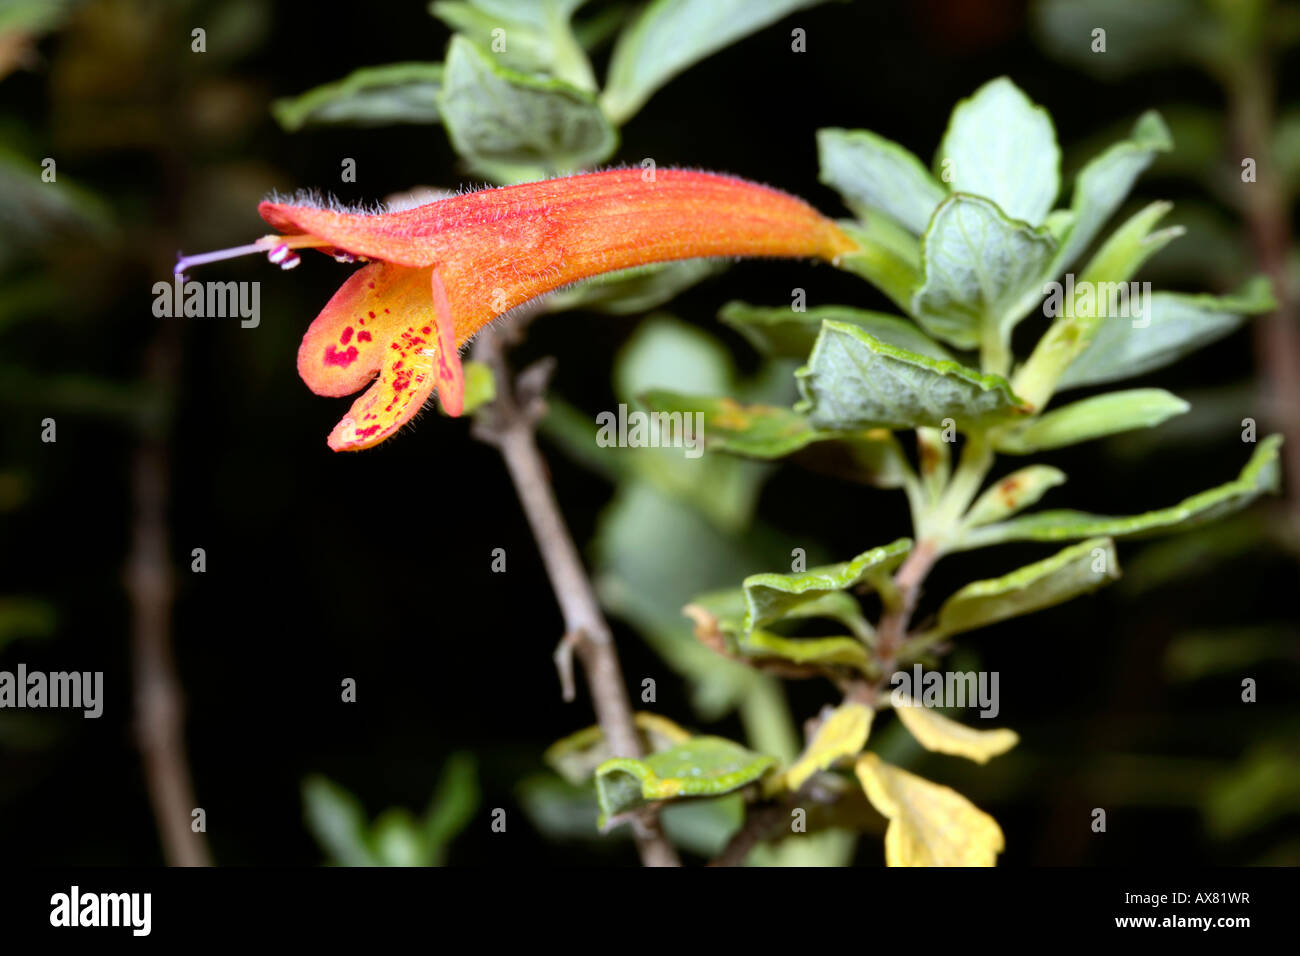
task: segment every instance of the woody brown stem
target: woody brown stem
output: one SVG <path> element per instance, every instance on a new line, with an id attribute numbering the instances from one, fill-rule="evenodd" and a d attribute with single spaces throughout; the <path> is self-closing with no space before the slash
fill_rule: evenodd
<path id="1" fill-rule="evenodd" d="M 536 443 L 535 428 L 542 411 L 540 378 L 526 371 L 518 383 L 511 377 L 499 331 L 491 328 L 482 331 L 474 347 L 474 357 L 493 369 L 497 396 L 476 422 L 475 436 L 499 449 L 532 530 L 564 621 L 565 639 L 581 663 L 590 691 L 597 720 L 614 755 L 637 758 L 643 755 L 612 634 L 558 504 L 544 460 Z M 644 866 L 680 866 L 675 849 L 664 836 L 655 812 L 647 810 L 632 828 Z"/>
<path id="2" fill-rule="evenodd" d="M 146 783 L 166 863 L 176 866 L 209 866 L 212 862 L 205 834 L 192 831 L 192 812 L 198 805 L 185 748 L 183 691 L 173 656 L 171 618 L 174 590 L 167 521 L 169 471 L 166 439 L 163 434 L 144 434 L 134 457 L 132 473 L 133 511 L 132 547 L 126 567 L 125 582 L 132 613 L 132 653 L 135 706 L 135 734 L 141 753 Z M 162 332 L 150 352 L 148 378 L 156 383 L 169 381 L 175 361 L 175 330 Z"/>
<path id="3" fill-rule="evenodd" d="M 1272 137 L 1275 124 L 1275 84 L 1271 59 L 1263 50 L 1228 76 L 1229 112 L 1235 140 L 1242 156 L 1256 160 L 1257 181 L 1241 184 L 1243 211 L 1260 267 L 1271 279 L 1278 306 L 1274 314 L 1260 319 L 1255 328 L 1256 354 L 1261 373 L 1265 415 L 1285 437 L 1283 451 L 1292 534 L 1300 534 L 1300 310 L 1287 262 L 1292 240 L 1288 197 L 1272 154 Z"/>

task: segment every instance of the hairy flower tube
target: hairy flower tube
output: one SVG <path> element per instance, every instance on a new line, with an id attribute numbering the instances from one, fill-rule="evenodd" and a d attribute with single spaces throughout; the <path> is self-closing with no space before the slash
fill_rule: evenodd
<path id="1" fill-rule="evenodd" d="M 836 224 L 794 196 L 734 177 L 677 169 L 626 169 L 587 174 L 467 193 L 402 211 L 373 214 L 307 204 L 262 202 L 258 212 L 278 233 L 237 248 L 179 259 L 177 273 L 207 262 L 256 252 L 287 269 L 299 263 L 296 250 L 313 248 L 345 261 L 368 262 L 344 283 L 307 330 L 298 353 L 298 371 L 316 394 L 343 397 L 370 386 L 328 436 L 335 451 L 368 449 L 389 437 L 417 413 L 437 386 L 444 410 L 458 416 L 463 408 L 464 381 L 458 350 L 493 319 L 537 296 L 592 276 L 633 267 L 699 257 L 806 257 L 833 261 L 858 247 Z"/>

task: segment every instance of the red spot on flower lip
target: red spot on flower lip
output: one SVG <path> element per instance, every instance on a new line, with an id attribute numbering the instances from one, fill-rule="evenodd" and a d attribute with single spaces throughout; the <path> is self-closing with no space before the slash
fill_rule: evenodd
<path id="1" fill-rule="evenodd" d="M 342 367 L 346 367 L 352 364 L 357 358 L 358 354 L 358 350 L 356 346 L 351 346 L 344 352 L 337 351 L 335 345 L 330 345 L 325 352 L 324 357 L 324 362 L 328 365 L 333 365 Z"/>
<path id="2" fill-rule="evenodd" d="M 353 333 L 353 327 L 349 326 L 344 329 L 340 339 L 340 344 L 341 344 L 346 346 L 352 337 Z"/>

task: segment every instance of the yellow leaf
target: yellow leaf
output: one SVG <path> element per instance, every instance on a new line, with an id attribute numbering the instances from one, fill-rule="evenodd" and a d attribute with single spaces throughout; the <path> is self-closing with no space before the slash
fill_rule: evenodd
<path id="1" fill-rule="evenodd" d="M 996 821 L 952 789 L 931 782 L 881 761 L 875 754 L 867 753 L 860 757 L 855 767 L 860 783 L 873 806 L 890 821 L 885 838 L 886 860 L 888 866 L 994 866 L 998 853 L 1004 849 L 1003 833 Z"/>
<path id="2" fill-rule="evenodd" d="M 913 704 L 909 701 L 908 705 L 895 707 L 896 713 L 913 737 L 927 750 L 965 757 L 981 764 L 1008 751 L 1019 742 L 1018 734 L 1008 728 L 978 730 L 952 720 L 924 706 Z"/>
<path id="3" fill-rule="evenodd" d="M 827 769 L 838 759 L 857 755 L 865 745 L 869 734 L 873 713 L 871 709 L 859 703 L 848 703 L 834 710 L 822 723 L 805 752 L 788 770 L 785 778 L 787 787 L 791 790 L 796 790 L 816 772 Z"/>

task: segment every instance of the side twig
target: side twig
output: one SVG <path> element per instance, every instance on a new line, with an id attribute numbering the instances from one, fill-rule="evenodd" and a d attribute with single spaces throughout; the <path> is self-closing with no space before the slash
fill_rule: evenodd
<path id="1" fill-rule="evenodd" d="M 790 809 L 793 805 L 793 798 L 787 798 L 748 813 L 744 824 L 730 839 L 720 854 L 709 863 L 709 867 L 728 867 L 741 866 L 754 848 L 790 818 Z"/>
<path id="2" fill-rule="evenodd" d="M 493 370 L 497 396 L 476 420 L 474 436 L 499 449 L 535 538 L 564 619 L 565 634 L 556 658 L 565 681 L 564 663 L 571 652 L 576 655 L 584 671 L 598 721 L 614 754 L 638 758 L 643 753 L 612 635 L 561 512 L 535 437 L 536 425 L 544 411 L 543 395 L 550 363 L 531 366 L 514 381 L 505 358 L 502 332 L 488 327 L 477 338 L 473 355 Z M 648 810 L 633 825 L 641 861 L 648 866 L 680 866 L 675 849 L 663 835 L 656 814 Z"/>

